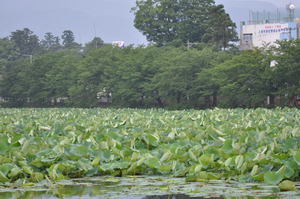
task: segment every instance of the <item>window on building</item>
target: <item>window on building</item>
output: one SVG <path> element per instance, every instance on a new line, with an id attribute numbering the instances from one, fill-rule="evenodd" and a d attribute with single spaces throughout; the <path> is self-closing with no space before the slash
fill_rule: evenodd
<path id="1" fill-rule="evenodd" d="M 247 43 L 251 44 L 253 39 L 253 34 L 243 34 L 243 40 L 246 44 Z"/>

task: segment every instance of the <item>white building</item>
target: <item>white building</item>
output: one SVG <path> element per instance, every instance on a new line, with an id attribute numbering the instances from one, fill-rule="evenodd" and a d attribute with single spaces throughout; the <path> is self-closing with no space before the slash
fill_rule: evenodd
<path id="1" fill-rule="evenodd" d="M 274 45 L 277 40 L 287 40 L 300 38 L 299 31 L 300 33 L 300 28 L 299 23 L 295 22 L 288 22 L 286 23 L 271 23 L 259 24 L 243 25 L 241 28 L 241 48 L 242 50 L 251 49 L 255 47 L 262 47 L 268 44 L 269 45 Z"/>
<path id="2" fill-rule="evenodd" d="M 295 4 L 287 4 L 287 10 L 290 15 L 286 18 L 281 18 L 281 19 L 277 16 L 275 20 L 271 20 L 270 18 L 261 18 L 262 15 L 266 15 L 266 13 L 259 15 L 259 11 L 251 20 L 249 17 L 249 23 L 242 22 L 241 28 L 240 41 L 240 46 L 242 50 L 253 49 L 251 48 L 259 47 L 257 48 L 263 47 L 266 45 L 276 45 L 276 41 L 287 40 L 295 39 L 300 38 L 300 24 L 299 19 L 295 18 Z"/>

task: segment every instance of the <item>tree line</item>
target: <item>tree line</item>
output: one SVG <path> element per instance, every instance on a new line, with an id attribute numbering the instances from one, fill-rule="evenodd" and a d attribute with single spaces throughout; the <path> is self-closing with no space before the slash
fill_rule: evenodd
<path id="1" fill-rule="evenodd" d="M 213 0 L 181 0 L 176 2 L 169 0 L 138 0 L 136 6 L 133 10 L 135 17 L 134 26 L 144 34 L 151 43 L 147 46 L 128 46 L 124 48 L 119 48 L 105 43 L 101 38 L 97 37 L 84 45 L 76 43 L 74 33 L 70 30 L 64 31 L 60 37 L 47 32 L 42 40 L 27 28 L 13 32 L 6 38 L 0 38 L 0 106 L 7 107 L 131 107 L 147 108 L 154 107 L 175 108 L 249 107 L 248 108 L 278 105 L 282 106 L 291 105 L 295 96 L 300 95 L 300 83 L 299 79 L 300 71 L 300 40 L 278 42 L 276 46 L 244 51 L 240 51 L 234 42 L 237 40 L 236 27 L 222 5 L 216 5 Z"/>
<path id="2" fill-rule="evenodd" d="M 32 63 L 28 57 L 23 57 L 15 47 L 16 43 L 7 39 L 0 39 L 0 64 L 1 68 L 0 95 L 2 99 L 2 106 L 19 107 L 50 107 L 54 106 L 89 107 L 107 106 L 128 107 L 155 107 L 178 108 L 242 107 L 258 107 L 266 105 L 267 96 L 282 96 L 280 105 L 287 105 L 291 97 L 299 95 L 300 89 L 299 77 L 300 73 L 300 62 L 299 58 L 300 40 L 282 42 L 271 50 L 265 49 L 258 49 L 240 52 L 235 48 L 220 51 L 216 46 L 205 44 L 199 44 L 192 48 L 168 46 L 159 47 L 155 46 L 146 46 L 119 48 L 106 44 L 97 47 L 86 45 L 86 48 L 80 49 L 69 48 L 61 50 L 47 50 L 39 55 L 34 55 Z M 270 68 L 270 63 L 276 59 L 276 66 Z"/>

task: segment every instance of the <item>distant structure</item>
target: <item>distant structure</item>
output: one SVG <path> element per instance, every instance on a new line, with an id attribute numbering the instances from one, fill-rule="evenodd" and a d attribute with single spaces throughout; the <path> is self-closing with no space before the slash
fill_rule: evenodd
<path id="1" fill-rule="evenodd" d="M 113 40 L 112 45 L 119 48 L 124 48 L 125 46 L 125 42 L 123 41 L 114 41 Z"/>
<path id="2" fill-rule="evenodd" d="M 241 23 L 240 36 L 240 46 L 241 50 L 245 50 L 252 49 L 256 47 L 262 47 L 266 45 L 275 45 L 276 40 L 291 40 L 295 39 L 300 38 L 300 19 L 295 17 L 295 12 L 296 6 L 291 3 L 287 5 L 288 17 L 282 17 L 278 9 L 275 15 L 268 12 L 249 12 L 249 19 L 248 23 L 244 22 Z"/>

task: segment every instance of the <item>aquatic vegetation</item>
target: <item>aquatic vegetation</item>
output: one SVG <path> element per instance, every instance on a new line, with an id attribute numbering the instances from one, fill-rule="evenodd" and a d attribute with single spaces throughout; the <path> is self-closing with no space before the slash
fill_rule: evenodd
<path id="1" fill-rule="evenodd" d="M 280 185 L 286 190 L 288 185 L 295 187 L 293 183 L 286 183 L 299 180 L 300 162 L 300 111 L 296 109 L 261 109 L 251 110 L 237 109 L 191 110 L 179 111 L 127 109 L 0 109 L 0 185 L 29 186 L 33 183 L 58 181 L 67 179 L 98 176 L 158 175 L 177 177 L 185 177 L 187 182 L 204 182 L 212 180 L 220 180 L 246 182 L 262 182 L 267 184 L 276 185 L 285 180 L 290 180 Z M 108 179 L 106 183 L 118 183 L 115 178 Z"/>

